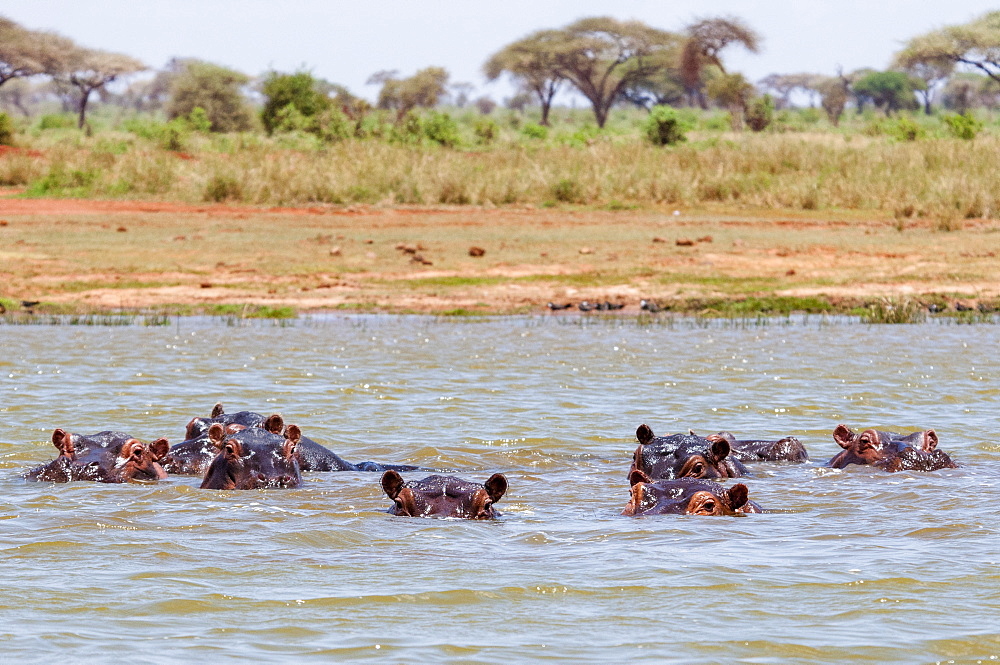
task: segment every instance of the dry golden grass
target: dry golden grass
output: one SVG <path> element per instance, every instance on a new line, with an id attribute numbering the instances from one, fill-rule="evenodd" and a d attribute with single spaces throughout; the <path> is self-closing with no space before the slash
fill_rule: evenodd
<path id="1" fill-rule="evenodd" d="M 1000 156 L 1000 137 L 985 134 L 973 141 L 943 138 L 910 142 L 835 133 L 763 135 L 749 133 L 716 136 L 665 149 L 639 142 L 598 139 L 589 148 L 555 145 L 505 144 L 473 153 L 427 146 L 416 148 L 371 140 L 352 140 L 318 149 L 289 151 L 249 138 L 206 139 L 192 155 L 169 153 L 131 141 L 117 151 L 97 148 L 114 144 L 78 142 L 46 148 L 40 158 L 12 152 L 0 155 L 0 184 L 27 186 L 30 195 L 172 200 L 192 203 L 224 201 L 277 206 L 322 204 L 447 205 L 577 204 L 592 207 L 696 206 L 718 204 L 744 209 L 779 210 L 859 210 L 889 215 L 901 220 L 932 218 L 945 227 L 954 227 L 967 218 L 990 218 L 1000 209 L 1000 191 L 995 187 L 994 166 Z"/>

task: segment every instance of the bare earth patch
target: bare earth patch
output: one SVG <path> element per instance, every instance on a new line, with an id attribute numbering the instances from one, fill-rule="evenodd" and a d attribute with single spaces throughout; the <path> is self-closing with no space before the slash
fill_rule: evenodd
<path id="1" fill-rule="evenodd" d="M 726 210 L 605 212 L 600 210 L 454 207 L 445 209 L 357 207 L 258 208 L 232 205 L 190 205 L 161 202 L 20 199 L 10 189 L 0 194 L 0 222 L 0 297 L 97 310 L 181 306 L 252 305 L 291 306 L 301 310 L 351 309 L 430 312 L 457 310 L 492 312 L 541 311 L 548 302 L 612 301 L 638 312 L 640 298 L 671 302 L 771 296 L 867 299 L 895 295 L 991 298 L 1000 297 L 1000 224 L 986 220 L 967 220 L 961 230 L 940 233 L 929 222 L 909 221 L 901 231 L 895 221 L 819 211 L 770 219 L 760 213 Z"/>

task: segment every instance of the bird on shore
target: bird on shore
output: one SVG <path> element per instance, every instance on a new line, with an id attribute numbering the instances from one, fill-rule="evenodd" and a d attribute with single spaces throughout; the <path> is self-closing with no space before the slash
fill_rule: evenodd
<path id="1" fill-rule="evenodd" d="M 654 302 L 644 299 L 642 299 L 640 303 L 640 309 L 652 313 L 656 313 L 667 309 L 658 305 Z"/>
<path id="2" fill-rule="evenodd" d="M 557 304 L 553 302 L 548 302 L 547 307 L 551 310 L 556 311 L 569 309 L 573 307 L 573 303 L 561 304 Z"/>

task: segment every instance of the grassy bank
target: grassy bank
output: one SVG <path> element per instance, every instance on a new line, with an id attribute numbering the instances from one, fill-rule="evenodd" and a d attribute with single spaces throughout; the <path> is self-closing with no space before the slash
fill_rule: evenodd
<path id="1" fill-rule="evenodd" d="M 771 210 L 858 210 L 905 220 L 931 219 L 944 228 L 959 226 L 965 218 L 990 218 L 1000 209 L 1000 188 L 996 188 L 993 167 L 1000 155 L 1000 133 L 990 117 L 985 130 L 973 141 L 950 138 L 940 117 L 915 115 L 890 120 L 871 113 L 847 117 L 839 128 L 830 127 L 813 109 L 789 111 L 767 131 L 732 133 L 718 114 L 690 114 L 688 142 L 659 148 L 643 140 L 644 112 L 619 110 L 605 131 L 586 124 L 585 114 L 567 112 L 550 130 L 511 114 L 497 120 L 495 139 L 477 141 L 472 129 L 484 119 L 466 114 L 457 125 L 462 140 L 448 148 L 418 136 L 403 140 L 391 124 L 365 138 L 324 143 L 307 134 L 186 134 L 179 138 L 153 121 L 121 120 L 87 136 L 75 130 L 26 128 L 16 137 L 20 149 L 0 152 L 0 185 L 24 188 L 26 196 L 170 200 L 188 202 L 230 202 L 269 206 L 317 205 L 370 205 L 581 206 L 610 209 L 641 207 L 725 205 L 729 208 Z M 898 127 L 916 128 L 904 141 Z"/>

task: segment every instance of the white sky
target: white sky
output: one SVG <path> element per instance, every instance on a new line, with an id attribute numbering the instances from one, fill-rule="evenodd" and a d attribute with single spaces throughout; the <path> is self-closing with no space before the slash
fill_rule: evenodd
<path id="1" fill-rule="evenodd" d="M 54 30 L 85 46 L 125 53 L 160 69 L 172 56 L 195 57 L 256 75 L 271 69 L 290 72 L 304 67 L 317 76 L 347 86 L 353 93 L 373 98 L 378 87 L 364 85 L 369 76 L 380 69 L 399 70 L 404 77 L 428 65 L 444 66 L 452 75 L 451 82 L 472 82 L 480 93 L 499 99 L 511 92 L 507 85 L 485 83 L 480 71 L 484 61 L 500 47 L 537 29 L 561 27 L 582 16 L 610 15 L 622 19 L 638 19 L 658 28 L 677 31 L 697 17 L 728 15 L 740 16 L 765 37 L 761 54 L 751 55 L 735 50 L 725 54 L 726 67 L 756 81 L 770 73 L 812 72 L 834 74 L 838 65 L 848 71 L 865 66 L 883 68 L 906 39 L 944 25 L 965 22 L 1000 6 L 979 0 L 620 0 L 616 2 L 591 0 L 300 0 L 0 0 L 0 13 L 29 28 Z"/>

